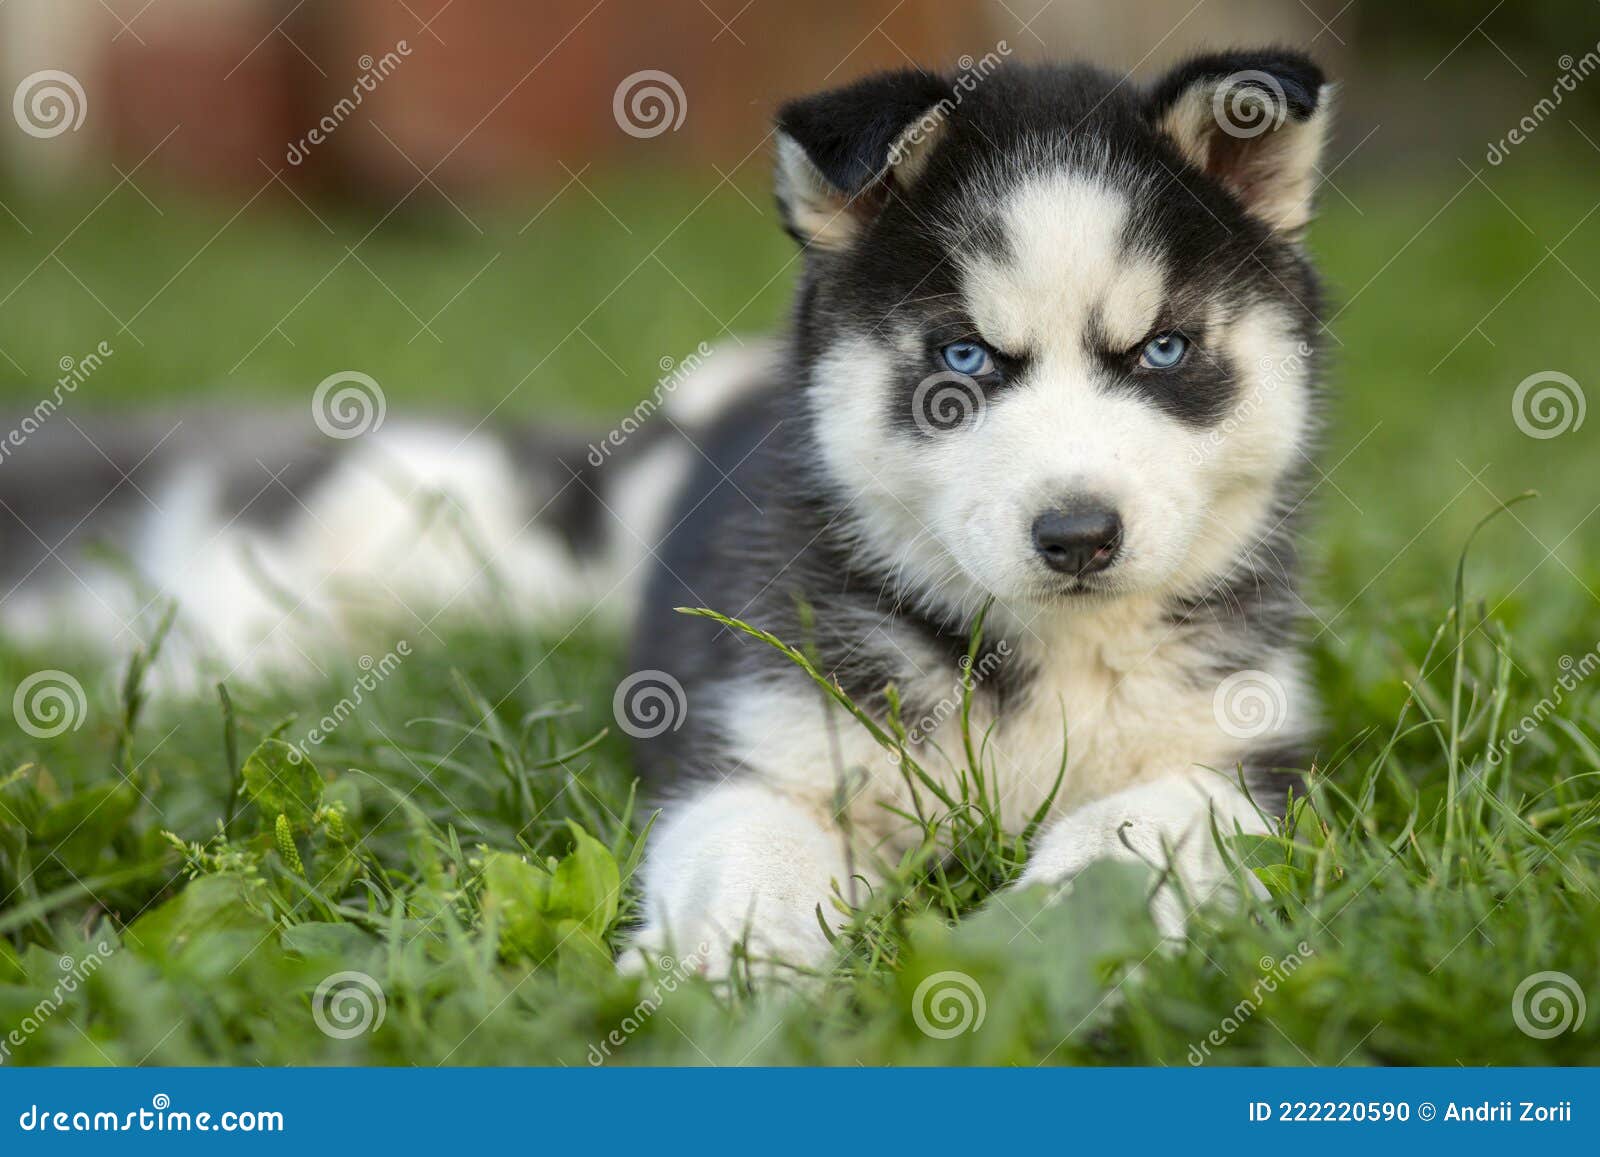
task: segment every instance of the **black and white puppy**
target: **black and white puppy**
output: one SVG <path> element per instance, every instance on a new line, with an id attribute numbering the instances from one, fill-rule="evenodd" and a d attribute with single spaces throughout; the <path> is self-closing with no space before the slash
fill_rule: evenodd
<path id="1" fill-rule="evenodd" d="M 986 606 L 982 654 L 973 665 L 972 725 L 1006 825 L 1021 830 L 1066 770 L 1021 882 L 1062 882 L 1099 857 L 1135 857 L 1177 874 L 1155 894 L 1154 914 L 1170 935 L 1184 928 L 1185 909 L 1232 879 L 1213 832 L 1265 832 L 1306 759 L 1315 715 L 1297 647 L 1294 532 L 1315 425 L 1319 287 L 1302 246 L 1329 120 L 1329 92 L 1318 66 L 1297 52 L 1269 51 L 1201 56 L 1145 89 L 1090 67 L 1004 67 L 956 97 L 950 79 L 919 70 L 885 74 L 783 106 L 778 116 L 777 199 L 805 255 L 789 340 L 767 377 L 702 437 L 703 462 L 682 491 L 642 605 L 632 667 L 678 681 L 688 704 L 681 725 L 639 742 L 645 774 L 670 800 L 646 860 L 644 953 L 709 943 L 716 972 L 742 939 L 755 959 L 816 966 L 830 951 L 816 914 L 834 888 L 897 858 L 918 836 L 900 755 L 827 705 L 806 674 L 771 647 L 675 607 L 714 607 L 801 648 L 860 705 L 886 720 L 892 683 L 919 762 L 957 793 L 960 685 L 975 619 Z"/>
<path id="2" fill-rule="evenodd" d="M 709 944 L 709 969 L 726 970 L 738 941 L 760 960 L 819 965 L 830 951 L 816 908 L 916 842 L 904 756 L 961 793 L 961 682 L 973 683 L 970 726 L 1003 821 L 1017 831 L 1052 801 L 1023 882 L 1063 881 L 1100 856 L 1136 857 L 1168 872 L 1153 909 L 1167 932 L 1231 877 L 1212 830 L 1263 832 L 1307 758 L 1315 714 L 1297 648 L 1294 533 L 1315 425 L 1319 290 L 1302 245 L 1330 113 L 1321 71 L 1299 53 L 1271 51 L 1196 58 L 1147 89 L 1087 67 L 1001 67 L 971 84 L 916 70 L 880 76 L 784 106 L 778 116 L 778 199 L 805 266 L 787 341 L 699 357 L 636 413 L 638 431 L 582 450 L 545 430 L 492 430 L 386 415 L 379 383 L 352 371 L 329 376 L 300 415 L 191 414 L 96 420 L 43 403 L 0 436 L 0 633 L 44 644 L 75 634 L 115 649 L 163 596 L 181 609 L 163 661 L 178 687 L 297 669 L 315 649 L 358 642 L 358 624 L 382 608 L 423 634 L 445 612 L 558 624 L 640 596 L 630 676 L 617 693 L 618 720 L 639 737 L 642 769 L 668 803 L 648 850 L 641 954 Z M 712 607 L 798 646 L 862 708 L 889 724 L 892 684 L 905 737 L 886 746 L 841 713 L 778 651 L 681 607 Z M 673 717 L 628 718 L 666 684 Z M 87 549 L 108 540 L 142 583 Z M 962 666 L 981 613 L 983 652 Z"/>

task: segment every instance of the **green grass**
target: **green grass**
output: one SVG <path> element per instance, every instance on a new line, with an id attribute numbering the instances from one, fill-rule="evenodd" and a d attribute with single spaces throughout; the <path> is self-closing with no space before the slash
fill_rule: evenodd
<path id="1" fill-rule="evenodd" d="M 1462 173 L 1340 181 L 1314 237 L 1338 310 L 1331 420 L 1313 539 L 1312 650 L 1329 717 L 1312 792 L 1282 837 L 1237 848 L 1271 890 L 1272 901 L 1201 916 L 1182 952 L 1155 951 L 1137 877 L 1099 869 L 1055 909 L 1018 893 L 989 898 L 1019 871 L 1024 853 L 976 807 L 936 803 L 925 849 L 856 914 L 833 974 L 788 1001 L 615 976 L 606 957 L 627 927 L 650 812 L 634 799 L 626 745 L 608 727 L 621 643 L 586 625 L 560 641 L 462 628 L 423 643 L 313 755 L 319 773 L 285 762 L 273 736 L 298 737 L 363 676 L 354 655 L 298 687 L 230 687 L 231 703 L 141 701 L 136 677 L 54 649 L 0 649 L 0 689 L 44 667 L 72 671 L 89 693 L 82 728 L 41 741 L 0 720 L 0 1040 L 8 1063 L 829 1063 L 1593 1063 L 1600 1060 L 1600 1016 L 1545 1040 L 1517 1028 L 1512 997 L 1525 976 L 1561 971 L 1600 1001 L 1599 680 L 1575 678 L 1600 641 L 1594 425 L 1535 441 L 1512 423 L 1511 392 L 1529 373 L 1563 369 L 1586 386 L 1600 249 L 1586 165 L 1536 143 L 1481 187 Z M 416 409 L 526 416 L 620 413 L 673 358 L 724 332 L 756 333 L 781 319 L 795 270 L 764 193 L 701 183 L 593 180 L 605 208 L 574 185 L 523 230 L 559 185 L 461 221 L 388 220 L 349 257 L 373 223 L 284 205 L 192 205 L 170 190 L 118 191 L 48 257 L 98 199 L 47 204 L 3 196 L 31 232 L 1 219 L 0 332 L 0 406 L 31 407 L 59 361 L 109 341 L 116 353 L 67 404 L 74 408 L 248 399 L 302 405 L 329 372 L 360 368 L 383 383 L 391 414 Z M 366 973 L 384 993 L 382 1026 L 344 1039 L 318 1030 L 312 1011 L 319 983 L 345 970 Z M 918 985 L 942 971 L 962 972 L 984 993 L 983 1027 L 942 1040 L 917 1027 Z M 1456 561 L 1479 519 L 1527 488 L 1543 495 L 1499 516 L 1473 541 L 1458 606 Z M 1528 714 L 1543 722 L 1495 765 L 1486 756 Z"/>

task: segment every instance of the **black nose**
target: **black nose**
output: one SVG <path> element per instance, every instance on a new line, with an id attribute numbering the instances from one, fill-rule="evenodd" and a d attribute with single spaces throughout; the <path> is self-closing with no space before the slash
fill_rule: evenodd
<path id="1" fill-rule="evenodd" d="M 1081 577 L 1104 569 L 1110 565 L 1121 545 L 1123 532 L 1122 522 L 1116 511 L 1100 506 L 1083 506 L 1065 510 L 1052 510 L 1038 517 L 1032 525 L 1033 544 L 1048 567 L 1056 571 Z"/>

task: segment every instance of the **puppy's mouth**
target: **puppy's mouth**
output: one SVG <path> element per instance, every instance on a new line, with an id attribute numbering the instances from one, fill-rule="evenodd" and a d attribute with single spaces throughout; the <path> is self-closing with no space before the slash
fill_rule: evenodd
<path id="1" fill-rule="evenodd" d="M 1113 577 L 1105 572 L 1085 576 L 1049 575 L 1031 584 L 1030 596 L 1036 602 L 1046 605 L 1066 603 L 1081 603 L 1112 598 L 1121 593 Z"/>

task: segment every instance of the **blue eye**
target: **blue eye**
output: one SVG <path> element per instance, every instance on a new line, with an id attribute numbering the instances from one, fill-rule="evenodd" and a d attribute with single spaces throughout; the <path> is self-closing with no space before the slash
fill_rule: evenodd
<path id="1" fill-rule="evenodd" d="M 1146 343 L 1141 352 L 1141 365 L 1151 369 L 1163 370 L 1173 368 L 1182 361 L 1189 347 L 1188 339 L 1176 332 L 1172 332 L 1159 335 Z"/>
<path id="2" fill-rule="evenodd" d="M 993 372 L 995 368 L 990 352 L 981 344 L 970 341 L 959 341 L 946 346 L 940 351 L 943 360 L 949 369 L 959 374 L 969 377 L 976 377 Z"/>

